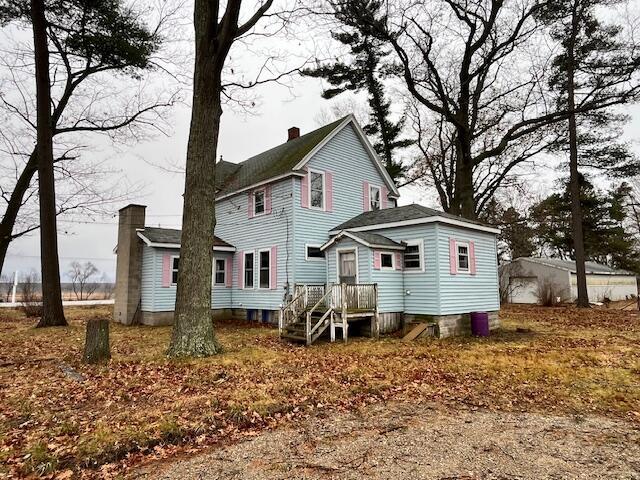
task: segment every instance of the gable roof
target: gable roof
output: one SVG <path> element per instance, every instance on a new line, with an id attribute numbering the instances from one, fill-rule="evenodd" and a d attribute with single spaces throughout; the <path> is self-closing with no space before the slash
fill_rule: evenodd
<path id="1" fill-rule="evenodd" d="M 363 231 L 391 227 L 423 223 L 440 222 L 489 232 L 490 233 L 499 233 L 499 230 L 495 228 L 474 220 L 469 220 L 462 217 L 450 214 L 416 204 L 411 204 L 405 206 L 376 210 L 363 213 L 333 228 L 330 233 L 336 233 L 342 230 L 359 231 Z"/>
<path id="2" fill-rule="evenodd" d="M 341 239 L 347 237 L 370 248 L 380 249 L 401 250 L 405 250 L 406 246 L 402 243 L 397 242 L 382 235 L 368 232 L 356 232 L 342 231 L 320 247 L 321 250 L 325 250 Z"/>
<path id="3" fill-rule="evenodd" d="M 155 227 L 145 227 L 142 229 L 138 230 L 138 236 L 148 245 L 152 247 L 169 248 L 179 248 L 181 241 L 181 230 Z M 235 247 L 216 236 L 214 236 L 214 250 L 229 251 L 235 251 Z"/>
<path id="4" fill-rule="evenodd" d="M 553 258 L 520 257 L 513 261 L 520 261 L 522 260 L 568 271 L 572 273 L 576 273 L 576 262 L 571 260 L 565 260 Z M 585 264 L 587 274 L 623 275 L 628 275 L 635 276 L 635 273 L 621 269 L 615 269 L 606 265 L 600 264 L 596 262 L 588 261 Z"/>
<path id="5" fill-rule="evenodd" d="M 292 175 L 303 175 L 303 167 L 318 150 L 336 134 L 351 123 L 363 143 L 369 155 L 387 184 L 392 195 L 399 196 L 398 190 L 352 114 L 329 124 L 256 155 L 238 164 L 223 161 L 217 162 L 215 183 L 218 199 L 267 183 L 271 180 Z"/>

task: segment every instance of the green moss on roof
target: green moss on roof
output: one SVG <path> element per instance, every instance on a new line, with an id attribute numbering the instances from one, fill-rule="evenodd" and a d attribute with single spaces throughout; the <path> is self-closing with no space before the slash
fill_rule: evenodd
<path id="1" fill-rule="evenodd" d="M 310 152 L 340 125 L 346 117 L 292 140 L 284 143 L 250 158 L 238 164 L 223 161 L 217 164 L 216 181 L 216 186 L 219 190 L 218 195 L 225 195 L 263 181 L 288 173 Z"/>

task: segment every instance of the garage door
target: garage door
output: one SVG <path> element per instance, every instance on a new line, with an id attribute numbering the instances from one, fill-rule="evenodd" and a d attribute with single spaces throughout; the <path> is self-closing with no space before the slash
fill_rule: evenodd
<path id="1" fill-rule="evenodd" d="M 537 290 L 538 286 L 537 277 L 511 277 L 509 285 L 509 298 L 511 303 L 521 303 L 534 304 L 538 303 Z"/>

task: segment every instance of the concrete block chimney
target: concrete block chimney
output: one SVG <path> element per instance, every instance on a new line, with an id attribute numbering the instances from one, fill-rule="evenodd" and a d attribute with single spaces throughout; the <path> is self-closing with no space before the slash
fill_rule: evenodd
<path id="1" fill-rule="evenodd" d="M 138 322 L 136 317 L 140 314 L 139 307 L 141 296 L 142 241 L 137 235 L 137 229 L 144 228 L 146 206 L 142 205 L 131 204 L 119 210 L 119 219 L 117 253 L 114 316 L 115 321 L 128 325 Z"/>

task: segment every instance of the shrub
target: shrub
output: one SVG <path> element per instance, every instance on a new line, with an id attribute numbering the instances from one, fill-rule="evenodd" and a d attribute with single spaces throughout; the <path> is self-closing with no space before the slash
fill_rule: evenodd
<path id="1" fill-rule="evenodd" d="M 39 290 L 39 275 L 33 271 L 28 274 L 20 284 L 19 288 L 21 300 L 21 305 L 19 309 L 29 318 L 38 317 L 42 316 L 42 311 L 41 296 Z"/>
<path id="2" fill-rule="evenodd" d="M 547 277 L 538 277 L 537 288 L 537 294 L 538 302 L 540 305 L 549 307 L 558 305 L 567 301 L 567 297 L 565 289 L 557 285 L 554 281 Z"/>

